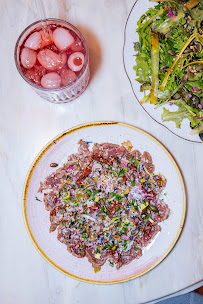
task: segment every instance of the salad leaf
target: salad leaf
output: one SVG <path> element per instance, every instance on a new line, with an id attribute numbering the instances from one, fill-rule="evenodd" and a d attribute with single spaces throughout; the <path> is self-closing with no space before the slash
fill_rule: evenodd
<path id="1" fill-rule="evenodd" d="M 176 64 L 183 53 L 184 51 L 193 39 L 195 39 L 195 38 L 200 36 L 200 34 L 198 33 L 194 33 L 194 34 L 190 36 L 190 37 L 185 44 L 181 51 L 178 55 L 170 69 L 168 71 L 161 86 L 161 90 L 164 91 L 168 78 L 171 72 L 173 72 L 173 68 Z M 202 36 L 203 38 L 203 35 Z"/>
<path id="2" fill-rule="evenodd" d="M 151 76 L 151 59 L 147 53 L 147 51 L 143 51 L 141 52 L 140 52 L 136 59 L 136 66 L 134 66 L 134 70 L 136 71 L 136 76 L 140 76 L 139 77 L 135 79 L 140 83 L 147 82 L 151 83 L 150 74 Z"/>
<path id="3" fill-rule="evenodd" d="M 170 19 L 165 21 L 158 29 L 159 32 L 164 34 L 168 33 L 168 30 L 169 32 L 171 26 L 172 26 L 174 22 L 178 22 L 184 15 L 184 13 L 182 9 L 177 13 L 177 16 L 174 16 L 174 17 Z"/>
<path id="4" fill-rule="evenodd" d="M 166 121 L 174 121 L 176 125 L 177 128 L 179 128 L 181 127 L 181 123 L 184 118 L 188 118 L 189 116 L 188 112 L 187 110 L 183 108 L 179 108 L 177 111 L 171 112 L 164 107 L 163 108 L 162 120 L 165 122 Z"/>

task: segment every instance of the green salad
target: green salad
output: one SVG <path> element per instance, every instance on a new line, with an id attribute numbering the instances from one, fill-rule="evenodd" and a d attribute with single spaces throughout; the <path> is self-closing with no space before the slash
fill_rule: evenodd
<path id="1" fill-rule="evenodd" d="M 137 76 L 136 80 L 141 84 L 140 91 L 144 93 L 144 97 L 141 102 L 149 102 L 157 107 L 167 104 L 171 105 L 175 104 L 179 108 L 175 111 L 170 111 L 163 106 L 162 121 L 173 121 L 179 129 L 182 121 L 186 117 L 190 122 L 191 134 L 199 133 L 201 139 L 203 140 L 203 46 L 203 1 L 191 0 L 187 2 L 175 0 L 169 0 L 167 1 L 161 1 L 153 8 L 148 9 L 141 17 L 137 23 L 138 26 L 137 31 L 139 35 L 139 42 L 134 42 L 134 49 L 136 52 L 135 58 L 136 63 L 134 67 Z"/>

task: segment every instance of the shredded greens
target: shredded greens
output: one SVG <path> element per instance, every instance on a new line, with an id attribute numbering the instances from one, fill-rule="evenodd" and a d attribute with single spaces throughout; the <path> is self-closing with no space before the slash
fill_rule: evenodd
<path id="1" fill-rule="evenodd" d="M 154 8 L 150 8 L 141 17 L 137 23 L 138 26 L 137 31 L 139 35 L 139 42 L 134 43 L 134 49 L 136 53 L 135 59 L 136 63 L 134 68 L 136 75 L 136 79 L 140 84 L 140 91 L 144 93 L 144 97 L 141 102 L 149 102 L 155 104 L 156 108 L 165 104 L 176 105 L 176 110 L 168 110 L 163 106 L 162 121 L 173 121 L 179 129 L 181 126 L 182 120 L 186 118 L 190 121 L 190 127 L 193 129 L 191 134 L 199 133 L 203 132 L 203 2 L 196 0 L 190 0 L 186 2 L 174 0 L 169 1 L 161 1 Z"/>

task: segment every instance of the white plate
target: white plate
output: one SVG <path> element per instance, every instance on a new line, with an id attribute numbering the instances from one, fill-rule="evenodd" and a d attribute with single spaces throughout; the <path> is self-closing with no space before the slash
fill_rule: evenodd
<path id="1" fill-rule="evenodd" d="M 25 222 L 29 235 L 40 254 L 53 266 L 64 273 L 73 277 L 87 282 L 98 283 L 116 283 L 126 281 L 139 276 L 149 271 L 161 262 L 168 254 L 176 243 L 183 226 L 186 205 L 185 198 L 185 190 L 181 174 L 173 158 L 163 145 L 147 133 L 135 127 L 121 123 L 111 122 L 96 122 L 78 126 L 64 132 L 48 143 L 38 155 L 34 161 L 28 173 L 25 185 L 23 199 L 23 209 Z M 86 257 L 81 259 L 74 257 L 66 250 L 66 246 L 57 240 L 57 232 L 49 233 L 49 212 L 46 211 L 43 203 L 35 200 L 36 195 L 41 201 L 44 195 L 37 193 L 40 183 L 43 179 L 56 169 L 50 167 L 50 163 L 55 162 L 62 165 L 66 159 L 68 155 L 76 152 L 78 147 L 77 143 L 80 139 L 100 143 L 106 142 L 120 144 L 126 140 L 130 140 L 134 148 L 140 150 L 140 152 L 148 151 L 152 155 L 156 173 L 161 173 L 167 178 L 167 184 L 164 191 L 168 194 L 163 198 L 171 210 L 169 218 L 161 224 L 162 230 L 155 238 L 150 245 L 145 248 L 143 256 L 138 260 L 134 260 L 128 265 L 122 267 L 118 270 L 114 267 L 110 267 L 107 262 L 96 274 Z"/>
<path id="2" fill-rule="evenodd" d="M 156 5 L 156 3 L 150 2 L 147 0 L 137 0 L 132 8 L 127 20 L 125 28 L 124 39 L 123 57 L 124 67 L 132 88 L 134 94 L 138 102 L 141 106 L 144 111 L 153 119 L 174 134 L 181 138 L 189 141 L 199 143 L 203 143 L 200 139 L 198 134 L 190 135 L 191 130 L 188 119 L 184 119 L 181 125 L 180 129 L 176 128 L 175 123 L 171 121 L 169 122 L 162 122 L 161 116 L 163 111 L 162 106 L 154 110 L 154 105 L 147 103 L 141 104 L 140 101 L 143 97 L 144 93 L 140 91 L 140 84 L 134 79 L 137 77 L 133 68 L 135 64 L 135 59 L 134 42 L 139 41 L 139 37 L 136 31 L 137 26 L 137 22 L 147 9 Z M 173 106 L 165 105 L 165 108 L 171 111 L 175 111 L 178 107 L 174 105 Z"/>

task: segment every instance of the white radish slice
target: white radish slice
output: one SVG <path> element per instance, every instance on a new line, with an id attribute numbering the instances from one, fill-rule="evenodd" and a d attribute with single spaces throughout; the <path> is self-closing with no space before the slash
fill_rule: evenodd
<path id="1" fill-rule="evenodd" d="M 35 64 L 36 63 L 37 55 L 35 51 L 28 48 L 23 48 L 23 49 L 21 53 L 21 64 L 22 64 L 24 68 L 28 69 L 32 68 Z"/>
<path id="2" fill-rule="evenodd" d="M 32 33 L 26 41 L 25 43 L 25 47 L 35 50 L 39 49 L 41 45 L 41 34 L 39 32 L 36 32 Z"/>
<path id="3" fill-rule="evenodd" d="M 68 59 L 68 67 L 73 71 L 80 71 L 82 68 L 84 64 L 84 57 L 83 53 L 79 52 L 75 52 L 71 54 Z"/>
<path id="4" fill-rule="evenodd" d="M 60 74 L 62 82 L 62 85 L 65 86 L 73 82 L 77 77 L 76 75 L 72 70 L 68 69 L 63 69 Z"/>
<path id="5" fill-rule="evenodd" d="M 61 79 L 60 75 L 56 74 L 58 73 L 52 72 L 50 73 L 48 73 L 41 78 L 41 83 L 42 87 L 50 89 L 55 89 L 60 87 L 61 83 Z"/>
<path id="6" fill-rule="evenodd" d="M 37 58 L 41 65 L 47 69 L 48 70 L 53 71 L 59 69 L 61 69 L 65 64 L 67 59 L 67 55 L 65 53 L 57 54 L 54 52 L 48 49 L 44 49 L 38 52 Z"/>
<path id="7" fill-rule="evenodd" d="M 84 48 L 82 43 L 80 39 L 78 37 L 74 40 L 76 41 L 71 45 L 71 50 L 75 52 L 78 52 L 83 50 Z"/>
<path id="8" fill-rule="evenodd" d="M 64 51 L 68 49 L 74 42 L 74 38 L 70 33 L 69 31 L 63 28 L 57 28 L 53 33 L 53 41 L 55 45 L 56 45 L 59 50 Z"/>

